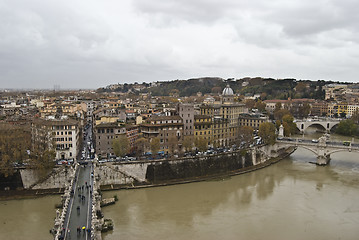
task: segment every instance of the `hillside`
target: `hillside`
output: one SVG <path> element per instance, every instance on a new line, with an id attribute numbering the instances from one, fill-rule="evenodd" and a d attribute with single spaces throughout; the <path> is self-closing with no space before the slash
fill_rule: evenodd
<path id="1" fill-rule="evenodd" d="M 255 94 L 259 94 L 262 100 L 271 99 L 305 98 L 324 99 L 324 92 L 322 88 L 324 85 L 337 82 L 320 80 L 316 81 L 289 79 L 278 79 L 255 77 L 257 78 L 227 79 L 228 80 L 216 77 L 204 77 L 185 80 L 178 80 L 159 82 L 152 84 L 144 83 L 140 84 L 136 83 L 132 84 L 123 84 L 111 85 L 111 87 L 101 88 L 97 90 L 98 93 L 105 92 L 126 92 L 130 91 L 136 93 L 149 93 L 153 96 L 176 96 L 183 97 L 196 95 L 199 91 L 203 94 L 214 93 L 220 93 L 227 84 L 229 84 L 236 94 L 251 96 Z"/>

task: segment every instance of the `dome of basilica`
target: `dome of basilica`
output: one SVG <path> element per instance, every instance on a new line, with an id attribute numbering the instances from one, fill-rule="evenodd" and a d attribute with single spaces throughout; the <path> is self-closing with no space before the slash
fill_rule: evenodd
<path id="1" fill-rule="evenodd" d="M 222 93 L 223 96 L 230 96 L 234 95 L 234 93 L 232 89 L 231 89 L 229 85 L 227 85 L 226 88 L 225 87 Z"/>

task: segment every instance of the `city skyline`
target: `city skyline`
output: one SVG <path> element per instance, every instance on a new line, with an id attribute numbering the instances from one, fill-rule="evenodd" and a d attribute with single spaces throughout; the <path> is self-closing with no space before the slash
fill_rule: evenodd
<path id="1" fill-rule="evenodd" d="M 0 78 L 1 88 L 53 89 L 56 84 L 63 89 L 93 89 L 116 83 L 123 83 L 165 81 L 209 76 L 227 78 L 259 77 L 286 78 L 348 82 L 357 82 L 358 49 L 358 17 L 355 10 L 359 7 L 359 3 L 350 1 L 321 1 L 317 2 L 301 1 L 286 2 L 278 0 L 269 2 L 258 0 L 249 2 L 229 0 L 221 1 L 221 5 L 214 1 L 165 1 L 155 0 L 150 2 L 142 0 L 136 1 L 129 0 L 100 2 L 94 1 L 65 1 L 57 2 L 38 0 L 27 1 L 15 0 L 0 4 L 1 20 L 0 29 L 2 37 L 0 41 Z"/>

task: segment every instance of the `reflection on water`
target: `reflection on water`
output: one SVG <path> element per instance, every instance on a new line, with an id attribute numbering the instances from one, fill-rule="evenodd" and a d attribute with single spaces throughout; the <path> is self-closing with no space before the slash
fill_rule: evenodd
<path id="1" fill-rule="evenodd" d="M 119 202 L 112 206 L 104 208 L 105 216 L 113 219 L 115 224 L 114 232 L 103 235 L 105 240 L 120 239 L 248 239 L 355 239 L 359 232 L 357 225 L 359 221 L 359 176 L 353 169 L 359 169 L 359 161 L 355 162 L 353 157 L 355 153 L 334 154 L 332 158 L 333 166 L 321 167 L 307 163 L 316 157 L 309 151 L 299 148 L 293 155 L 279 163 L 268 168 L 251 173 L 233 177 L 222 181 L 212 181 L 157 188 L 123 191 L 106 192 L 105 196 L 119 195 Z"/>

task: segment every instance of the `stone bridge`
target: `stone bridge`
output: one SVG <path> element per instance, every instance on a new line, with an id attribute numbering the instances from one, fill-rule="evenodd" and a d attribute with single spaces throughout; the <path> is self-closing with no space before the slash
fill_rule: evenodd
<path id="1" fill-rule="evenodd" d="M 343 145 L 343 142 L 327 141 L 327 137 L 323 136 L 317 141 L 313 142 L 313 140 L 308 140 L 289 138 L 282 138 L 276 142 L 275 146 L 280 147 L 294 146 L 303 148 L 308 150 L 315 154 L 317 158 L 317 165 L 327 165 L 330 160 L 330 155 L 334 153 L 343 151 L 352 152 L 359 152 L 359 144 L 355 144 L 350 142 L 348 146 Z"/>
<path id="2" fill-rule="evenodd" d="M 300 132 L 303 133 L 308 127 L 313 126 L 318 126 L 320 127 L 327 132 L 330 132 L 334 126 L 338 125 L 339 124 L 341 120 L 339 119 L 331 119 L 328 118 L 324 119 L 310 119 L 296 120 L 296 125 Z"/>

